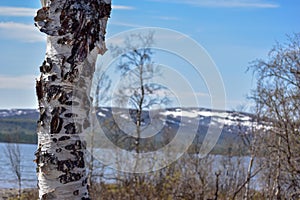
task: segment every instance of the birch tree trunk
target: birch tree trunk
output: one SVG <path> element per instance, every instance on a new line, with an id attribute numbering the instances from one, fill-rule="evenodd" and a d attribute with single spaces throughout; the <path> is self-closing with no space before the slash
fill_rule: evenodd
<path id="1" fill-rule="evenodd" d="M 36 83 L 36 88 L 39 105 L 40 115 L 37 132 L 38 134 L 38 147 L 36 154 L 39 194 L 39 199 L 89 199 L 85 155 L 86 148 L 85 141 L 82 140 L 83 136 L 91 130 L 89 119 L 91 114 L 91 99 L 89 95 L 97 57 L 98 53 L 103 54 L 106 50 L 104 41 L 106 25 L 111 9 L 111 0 L 43 0 L 43 7 L 37 11 L 37 15 L 34 19 L 39 30 L 47 34 L 47 47 L 45 60 L 40 68 L 41 75 L 39 79 Z"/>

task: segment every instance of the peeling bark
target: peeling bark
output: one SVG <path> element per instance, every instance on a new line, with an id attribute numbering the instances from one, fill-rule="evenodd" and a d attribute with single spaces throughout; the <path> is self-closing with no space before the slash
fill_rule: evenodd
<path id="1" fill-rule="evenodd" d="M 36 90 L 39 104 L 40 116 L 37 129 L 38 137 L 38 147 L 36 154 L 39 194 L 40 199 L 89 199 L 85 156 L 86 150 L 85 141 L 82 141 L 83 135 L 88 134 L 90 130 L 89 118 L 91 110 L 91 99 L 89 95 L 90 91 L 92 78 L 95 70 L 95 64 L 98 53 L 103 54 L 106 50 L 104 41 L 105 35 L 106 24 L 110 14 L 111 6 L 110 0 L 46 0 L 44 7 L 38 10 L 35 19 L 35 25 L 43 32 L 47 34 L 47 44 L 46 57 L 40 69 L 41 74 L 39 79 L 36 83 Z"/>

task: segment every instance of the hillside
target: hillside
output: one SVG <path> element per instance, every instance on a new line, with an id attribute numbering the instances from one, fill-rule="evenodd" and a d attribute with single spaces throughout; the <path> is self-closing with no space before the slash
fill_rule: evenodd
<path id="1" fill-rule="evenodd" d="M 230 151 L 238 153 L 246 153 L 247 149 L 247 144 L 245 138 L 251 139 L 251 130 L 253 118 L 253 115 L 246 113 L 227 111 L 213 110 L 202 108 L 170 108 L 165 110 L 158 111 L 157 110 L 153 120 L 158 120 L 157 123 L 162 123 L 163 125 L 155 136 L 143 139 L 141 139 L 141 143 L 146 147 L 148 143 L 147 151 L 159 148 L 169 143 L 176 134 L 179 128 L 180 127 L 184 127 L 187 134 L 191 131 L 194 126 L 198 127 L 196 136 L 190 149 L 194 149 L 200 146 L 205 136 L 209 126 L 219 126 L 218 121 L 223 120 L 224 126 L 218 142 L 214 149 L 214 153 L 222 153 Z M 15 109 L 11 110 L 0 110 L 0 142 L 6 142 L 35 143 L 37 142 L 36 131 L 36 122 L 38 119 L 39 114 L 37 110 L 29 109 Z M 100 124 L 109 139 L 123 148 L 130 150 L 134 147 L 134 137 L 125 134 L 116 122 L 116 116 L 125 122 L 129 120 L 134 120 L 135 116 L 135 111 L 131 110 L 129 116 L 132 119 L 128 119 L 128 109 L 113 108 L 98 108 L 97 114 Z M 148 112 L 144 112 L 142 116 L 143 120 L 143 126 L 147 127 L 151 122 L 150 115 L 152 114 Z M 127 138 L 122 143 L 118 142 L 125 137 Z M 113 117 L 112 112 L 115 116 Z"/>
<path id="2" fill-rule="evenodd" d="M 32 144 L 37 143 L 37 138 L 35 133 L 36 131 L 36 122 L 38 118 L 39 114 L 37 110 L 31 109 L 13 109 L 9 110 L 0 110 L 0 142 L 9 142 L 26 143 L 30 143 Z"/>

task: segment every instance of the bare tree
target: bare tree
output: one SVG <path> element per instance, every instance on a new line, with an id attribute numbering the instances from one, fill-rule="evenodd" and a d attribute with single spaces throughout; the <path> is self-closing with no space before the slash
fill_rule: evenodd
<path id="1" fill-rule="evenodd" d="M 47 48 L 45 60 L 40 68 L 41 75 L 36 84 L 36 88 L 39 105 L 40 114 L 40 118 L 38 122 L 38 148 L 36 152 L 36 160 L 38 168 L 38 177 L 39 195 L 40 199 L 89 199 L 85 154 L 86 154 L 86 146 L 85 142 L 82 138 L 92 130 L 90 126 L 91 106 L 90 90 L 95 69 L 95 65 L 98 53 L 103 54 L 106 50 L 104 41 L 106 25 L 108 19 L 110 15 L 111 5 L 110 0 L 42 0 L 43 7 L 37 11 L 34 21 L 39 30 L 47 35 Z"/>
<path id="2" fill-rule="evenodd" d="M 170 93 L 165 87 L 152 81 L 154 77 L 160 75 L 160 67 L 154 63 L 153 58 L 154 53 L 152 49 L 154 32 L 150 32 L 146 35 L 140 34 L 132 34 L 123 40 L 123 44 L 119 44 L 116 46 L 110 46 L 113 56 L 118 59 L 116 67 L 118 72 L 121 74 L 121 82 L 120 86 L 113 95 L 112 100 L 117 105 L 121 107 L 121 109 L 113 109 L 115 119 L 119 117 L 121 122 L 128 131 L 123 129 L 123 134 L 117 136 L 118 145 L 121 145 L 131 151 L 135 151 L 136 155 L 133 172 L 136 172 L 139 165 L 139 153 L 148 151 L 154 149 L 155 144 L 151 138 L 147 138 L 146 134 L 151 134 L 147 129 L 150 122 L 149 119 L 150 112 L 158 108 L 155 106 L 165 106 L 169 104 L 170 100 L 168 97 Z M 131 185 L 131 189 L 135 198 L 144 196 L 139 188 L 145 184 L 146 178 L 146 174 L 123 174 L 125 177 L 125 183 Z M 122 117 L 124 110 L 129 110 L 127 120 Z M 131 136 L 126 135 L 130 132 Z M 149 165 L 153 165 L 153 163 L 149 163 Z M 150 130 L 153 132 L 157 130 Z"/>
<path id="3" fill-rule="evenodd" d="M 110 90 L 112 80 L 110 78 L 102 69 L 103 68 L 98 65 L 98 66 L 95 73 L 93 78 L 95 90 L 95 94 L 92 94 L 94 99 L 93 100 L 94 108 L 93 112 L 94 116 L 97 116 L 97 112 L 99 111 L 101 106 L 110 100 L 110 98 L 108 94 L 109 88 Z M 94 153 L 95 143 L 94 145 L 95 132 L 94 128 L 92 128 L 90 135 L 91 139 L 90 140 L 90 144 L 88 144 L 90 150 L 89 154 L 88 163 L 88 183 L 91 187 L 93 183 L 92 180 L 94 169 L 94 164 L 95 160 L 94 157 Z M 97 124 L 97 121 L 93 121 L 95 122 L 92 122 L 92 127 L 96 122 Z M 96 118 L 92 120 L 97 120 Z"/>
<path id="4" fill-rule="evenodd" d="M 20 199 L 21 195 L 22 187 L 21 180 L 22 182 L 21 164 L 21 153 L 20 149 L 19 144 L 13 143 L 7 143 L 5 146 L 5 153 L 6 155 L 9 159 L 9 163 L 11 167 L 12 172 L 16 175 L 18 182 L 18 199 Z"/>
<path id="5" fill-rule="evenodd" d="M 98 108 L 102 106 L 110 100 L 111 100 L 110 95 L 109 97 L 108 92 L 111 87 L 112 81 L 107 73 L 101 70 L 101 68 L 98 68 L 97 72 L 96 70 L 96 75 L 94 76 L 95 80 L 96 87 L 95 92 L 95 98 L 94 105 L 97 109 Z"/>
<path id="6" fill-rule="evenodd" d="M 265 177 L 269 177 L 266 181 L 267 194 L 267 198 L 274 199 L 296 199 L 300 197 L 300 156 L 299 158 L 300 140 L 300 74 L 300 34 L 298 33 L 288 37 L 288 42 L 284 44 L 277 43 L 270 52 L 267 60 L 255 60 L 250 68 L 257 77 L 257 86 L 252 95 L 258 109 L 257 115 L 259 120 L 265 124 L 263 128 L 264 132 L 259 134 L 259 145 L 263 146 L 261 153 L 266 162 Z"/>
<path id="7" fill-rule="evenodd" d="M 164 86 L 150 82 L 154 77 L 160 75 L 160 67 L 154 63 L 152 58 L 154 53 L 151 47 L 154 42 L 153 40 L 154 32 L 150 32 L 148 35 L 138 34 L 133 34 L 124 40 L 124 46 L 112 46 L 110 47 L 115 57 L 120 57 L 117 67 L 124 79 L 123 85 L 119 89 L 114 100 L 120 105 L 126 105 L 133 109 L 131 115 L 133 116 L 136 126 L 134 148 L 137 154 L 141 151 L 141 145 L 140 141 L 143 123 L 145 122 L 144 111 L 154 109 L 158 105 L 167 105 L 172 101 L 168 98 L 169 92 Z"/>

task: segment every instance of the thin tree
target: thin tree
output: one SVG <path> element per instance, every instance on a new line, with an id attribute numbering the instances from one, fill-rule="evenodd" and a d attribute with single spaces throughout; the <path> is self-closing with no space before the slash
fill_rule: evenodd
<path id="1" fill-rule="evenodd" d="M 94 72 L 97 55 L 105 53 L 105 31 L 107 21 L 110 15 L 111 7 L 110 0 L 46 0 L 42 2 L 43 7 L 37 11 L 34 21 L 39 30 L 47 35 L 47 46 L 46 57 L 40 69 L 41 74 L 39 79 L 36 83 L 36 90 L 39 104 L 40 116 L 38 123 L 38 148 L 36 152 L 36 159 L 38 170 L 39 199 L 89 199 L 87 180 L 87 165 L 85 160 L 86 148 L 85 142 L 82 138 L 91 130 L 90 124 L 91 108 L 90 88 Z"/>
<path id="2" fill-rule="evenodd" d="M 263 171 L 268 179 L 266 182 L 265 193 L 269 194 L 266 198 L 275 199 L 296 199 L 300 198 L 300 161 L 299 157 L 300 141 L 300 88 L 300 34 L 298 33 L 288 37 L 288 42 L 284 44 L 277 43 L 269 53 L 268 59 L 264 60 L 260 59 L 255 61 L 250 68 L 257 77 L 257 86 L 252 95 L 258 109 L 257 115 L 260 122 L 264 122 L 264 132 L 257 136 L 258 143 L 261 147 L 260 157 L 265 159 L 265 166 L 269 166 Z"/>
<path id="3" fill-rule="evenodd" d="M 145 121 L 144 112 L 155 108 L 155 106 L 159 105 L 161 106 L 170 104 L 171 101 L 169 97 L 170 93 L 164 86 L 154 83 L 151 80 L 156 76 L 160 76 L 160 66 L 154 63 L 153 58 L 154 53 L 151 47 L 154 42 L 153 38 L 154 36 L 154 32 L 149 32 L 148 35 L 138 34 L 131 34 L 124 42 L 124 46 L 112 46 L 110 47 L 115 57 L 120 57 L 119 62 L 117 65 L 117 70 L 121 72 L 121 76 L 124 77 L 122 85 L 117 92 L 114 101 L 118 103 L 118 105 L 126 105 L 132 109 L 131 115 L 135 122 L 136 127 L 135 134 L 134 150 L 139 154 L 141 151 L 141 134 Z"/>
<path id="4" fill-rule="evenodd" d="M 149 122 L 148 120 L 147 114 L 158 105 L 162 106 L 170 103 L 169 92 L 164 86 L 152 82 L 153 78 L 160 75 L 160 67 L 154 63 L 153 58 L 154 53 L 151 47 L 154 42 L 154 32 L 150 32 L 146 35 L 142 34 L 132 34 L 125 38 L 123 45 L 111 46 L 109 47 L 115 57 L 120 59 L 116 67 L 121 74 L 122 84 L 115 94 L 112 99 L 117 105 L 121 105 L 130 110 L 130 116 L 127 117 L 133 120 L 133 125 L 130 131 L 132 137 L 127 136 L 123 137 L 118 137 L 123 144 L 125 140 L 130 142 L 125 144 L 126 148 L 130 147 L 130 150 L 135 151 L 136 155 L 134 164 L 133 173 L 137 172 L 140 161 L 140 153 L 153 149 L 154 145 L 152 142 L 147 143 L 147 138 L 142 138 L 148 133 L 146 129 Z M 129 183 L 132 185 L 131 189 L 135 198 L 139 197 L 143 197 L 143 192 L 139 189 L 144 182 L 147 176 L 140 174 L 128 174 Z M 127 127 L 126 120 L 121 119 Z"/>
<path id="5" fill-rule="evenodd" d="M 20 149 L 19 144 L 13 143 L 7 143 L 5 146 L 5 153 L 6 155 L 9 159 L 9 163 L 11 167 L 12 172 L 16 175 L 18 182 L 18 198 L 19 200 L 21 196 L 22 186 L 21 181 L 22 183 L 21 162 L 21 153 Z"/>
<path id="6" fill-rule="evenodd" d="M 94 111 L 94 116 L 96 116 L 98 111 L 99 111 L 101 106 L 106 103 L 110 100 L 109 95 L 107 95 L 109 89 L 110 89 L 112 81 L 109 76 L 102 69 L 102 67 L 98 66 L 94 76 L 94 80 L 95 94 L 91 96 L 94 97 L 94 108 L 93 113 Z M 90 140 L 90 144 L 88 145 L 90 150 L 90 154 L 88 160 L 88 184 L 92 187 L 93 182 L 92 179 L 95 166 L 94 165 L 94 153 L 95 143 L 94 139 L 95 135 L 95 131 L 93 128 L 90 134 L 91 139 Z M 97 123 L 96 120 L 95 123 Z"/>

